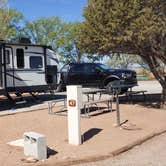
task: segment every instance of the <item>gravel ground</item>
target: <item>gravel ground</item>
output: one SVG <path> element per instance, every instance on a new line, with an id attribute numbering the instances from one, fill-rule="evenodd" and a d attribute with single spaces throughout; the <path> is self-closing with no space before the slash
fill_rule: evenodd
<path id="1" fill-rule="evenodd" d="M 137 146 L 129 151 L 126 152 L 116 157 L 101 161 L 97 162 L 88 163 L 76 165 L 79 166 L 165 166 L 166 164 L 166 134 L 162 134 L 162 135 L 155 137 L 139 146 Z"/>
<path id="2" fill-rule="evenodd" d="M 22 166 L 27 164 L 22 163 L 21 159 L 25 157 L 23 154 L 23 149 L 12 147 L 6 144 L 7 142 L 22 138 L 23 133 L 29 131 L 33 131 L 41 133 L 47 136 L 47 145 L 54 151 L 45 162 L 44 165 L 57 165 L 58 162 L 66 162 L 67 164 L 72 161 L 76 161 L 80 159 L 85 159 L 93 157 L 107 156 L 116 150 L 127 145 L 152 133 L 158 132 L 162 129 L 166 129 L 166 112 L 151 108 L 144 107 L 137 104 L 134 105 L 120 104 L 121 116 L 121 121 L 129 121 L 125 125 L 129 127 L 129 130 L 116 128 L 113 124 L 116 122 L 116 112 L 98 114 L 89 119 L 82 118 L 81 123 L 81 133 L 85 139 L 82 145 L 77 147 L 69 145 L 67 142 L 67 124 L 66 117 L 49 115 L 47 109 L 33 112 L 12 115 L 13 116 L 6 116 L 0 117 L 0 137 L 0 166 Z M 120 165 L 124 166 L 151 165 L 159 165 L 159 163 L 166 165 L 164 153 L 166 154 L 163 150 L 166 149 L 166 139 L 164 139 L 157 141 L 164 143 L 159 147 L 157 147 L 157 142 L 152 142 L 150 148 L 147 146 L 139 151 L 139 147 L 133 149 L 135 150 L 130 156 L 130 152 L 121 155 L 110 160 L 101 161 L 96 163 L 83 164 L 79 166 L 95 166 L 108 166 L 112 165 L 115 166 Z M 149 82 L 142 82 L 142 85 L 148 86 Z M 47 101 L 48 98 L 44 96 L 42 100 Z M 157 155 L 163 158 L 161 159 L 156 159 Z M 56 94 L 59 98 L 64 95 Z M 58 109 L 54 107 L 54 111 L 58 111 Z M 42 163 L 38 163 L 35 165 L 42 165 Z M 151 87 L 153 87 L 153 83 L 151 83 Z M 39 109 L 42 105 L 38 105 Z M 149 150 L 152 154 L 148 154 Z M 154 143 L 156 147 L 153 147 Z M 113 107 L 115 109 L 114 104 Z"/>

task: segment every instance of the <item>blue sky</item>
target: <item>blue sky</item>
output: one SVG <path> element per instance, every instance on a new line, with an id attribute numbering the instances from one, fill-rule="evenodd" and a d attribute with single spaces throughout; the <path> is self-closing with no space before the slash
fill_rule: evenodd
<path id="1" fill-rule="evenodd" d="M 58 16 L 59 17 L 64 21 L 70 22 L 81 21 L 83 20 L 82 14 L 82 10 L 85 5 L 87 4 L 87 0 L 8 0 L 9 2 L 9 6 L 23 13 L 25 18 L 26 19 L 31 21 L 36 19 L 40 17 Z"/>

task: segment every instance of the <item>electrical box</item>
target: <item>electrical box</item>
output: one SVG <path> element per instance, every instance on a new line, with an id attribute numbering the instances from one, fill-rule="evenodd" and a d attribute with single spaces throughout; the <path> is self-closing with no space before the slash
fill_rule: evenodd
<path id="1" fill-rule="evenodd" d="M 39 160 L 45 160 L 47 158 L 47 154 L 46 137 L 44 135 L 34 132 L 25 132 L 24 135 L 24 155 L 29 156 L 31 156 Z"/>

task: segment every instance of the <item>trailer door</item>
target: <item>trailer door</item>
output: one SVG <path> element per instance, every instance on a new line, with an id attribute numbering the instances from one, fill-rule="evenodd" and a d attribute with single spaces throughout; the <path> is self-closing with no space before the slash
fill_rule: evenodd
<path id="1" fill-rule="evenodd" d="M 3 71 L 2 66 L 3 68 L 2 63 L 2 54 L 3 56 L 2 52 L 2 48 L 0 44 L 0 88 L 3 87 L 3 74 L 2 73 Z"/>
<path id="2" fill-rule="evenodd" d="M 12 88 L 16 87 L 15 86 L 14 71 L 14 64 L 13 55 L 13 51 L 12 47 L 7 47 L 6 45 L 5 50 L 5 54 L 6 68 L 6 79 L 7 85 L 5 86 Z"/>

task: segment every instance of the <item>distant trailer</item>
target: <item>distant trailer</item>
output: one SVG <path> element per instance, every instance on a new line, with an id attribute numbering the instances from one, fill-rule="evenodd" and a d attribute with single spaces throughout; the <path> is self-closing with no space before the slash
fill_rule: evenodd
<path id="1" fill-rule="evenodd" d="M 1 41 L 0 39 L 0 95 L 5 95 L 10 93 L 14 93 L 37 92 L 41 92 L 55 90 L 57 87 L 58 77 L 57 73 L 58 67 L 58 61 L 57 56 L 53 50 L 48 46 L 32 44 L 29 42 L 23 42 L 25 41 L 14 43 L 16 42 L 11 42 Z"/>

